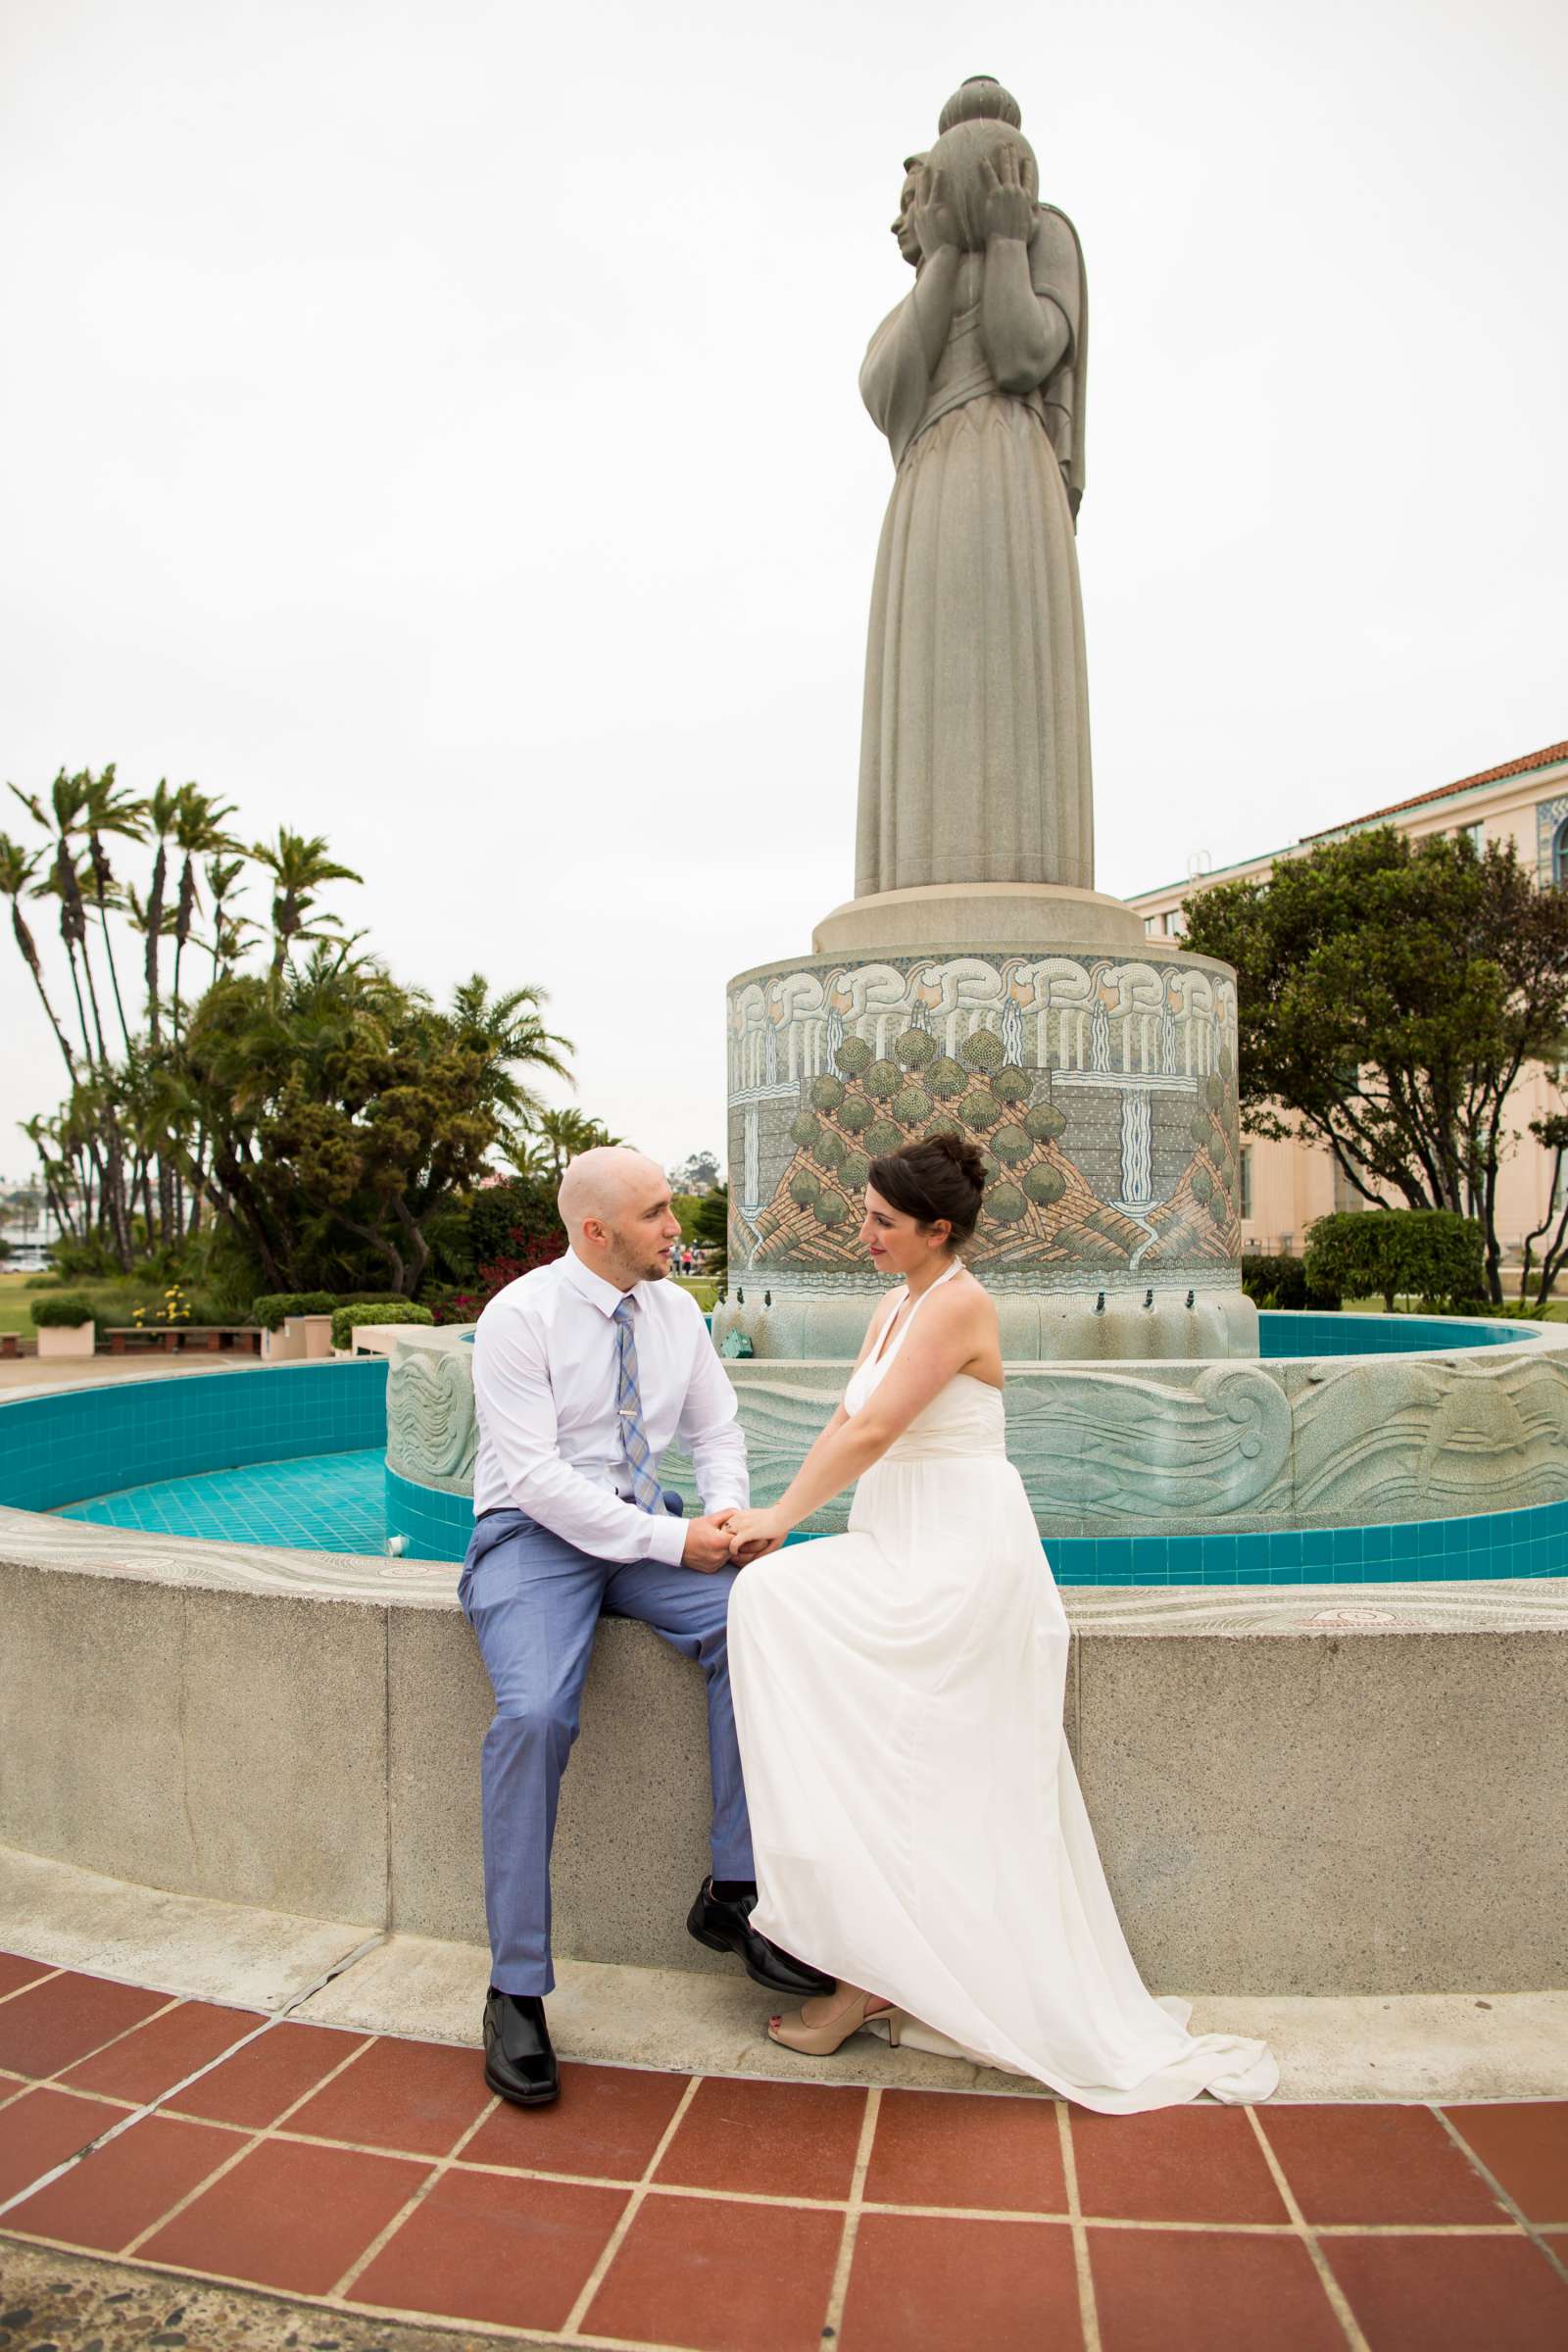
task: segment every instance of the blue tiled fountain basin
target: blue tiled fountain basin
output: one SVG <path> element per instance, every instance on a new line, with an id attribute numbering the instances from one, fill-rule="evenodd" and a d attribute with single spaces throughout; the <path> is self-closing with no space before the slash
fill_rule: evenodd
<path id="1" fill-rule="evenodd" d="M 384 1468 L 386 1359 L 345 1362 L 106 1384 L 0 1404 L 0 1504 L 188 1539 L 378 1554 L 390 1534 L 402 1537 L 408 1557 L 461 1561 L 472 1520 L 468 1498 L 414 1484 Z M 1317 1584 L 1568 1574 L 1568 1501 L 1455 1519 L 1261 1534 L 1056 1538 L 1046 1546 L 1058 1583 L 1078 1585 Z M 1534 1335 L 1519 1324 L 1266 1312 L 1260 1318 L 1263 1356 L 1373 1354 L 1487 1346 Z"/>

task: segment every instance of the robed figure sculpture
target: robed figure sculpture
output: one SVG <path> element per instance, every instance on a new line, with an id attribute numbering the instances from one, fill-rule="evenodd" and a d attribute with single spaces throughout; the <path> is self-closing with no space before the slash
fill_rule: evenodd
<path id="1" fill-rule="evenodd" d="M 1073 223 L 1039 198 L 1038 172 L 1015 100 L 989 76 L 967 81 L 942 112 L 936 145 L 908 160 L 895 233 L 916 284 L 874 334 L 859 376 L 863 401 L 890 443 L 897 473 L 878 553 L 868 640 L 858 809 L 856 898 L 920 885 L 1045 884 L 1089 891 L 1094 885 L 1092 788 L 1084 636 L 1073 528 L 1082 487 L 1088 291 Z"/>

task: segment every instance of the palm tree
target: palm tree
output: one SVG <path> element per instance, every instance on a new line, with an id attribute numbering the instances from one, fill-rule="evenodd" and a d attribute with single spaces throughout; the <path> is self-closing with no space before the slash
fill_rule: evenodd
<path id="1" fill-rule="evenodd" d="M 74 1082 L 76 1069 L 73 1049 L 49 998 L 42 973 L 41 963 L 31 931 L 21 911 L 20 898 L 31 882 L 43 853 L 28 852 L 6 835 L 0 833 L 0 892 L 11 901 L 12 928 L 17 947 L 29 970 L 40 1001 L 65 1060 L 69 1076 Z"/>
<path id="2" fill-rule="evenodd" d="M 85 906 L 71 843 L 79 826 L 85 796 L 82 776 L 69 777 L 62 767 L 53 782 L 47 807 L 37 795 L 25 793 L 12 783 L 8 788 L 53 840 L 54 848 L 46 878 L 32 885 L 33 897 L 54 896 L 60 905 L 59 927 L 66 948 L 86 1063 L 107 1058 L 86 948 Z M 99 1046 L 96 1058 L 86 1006 L 90 998 Z M 83 969 L 87 979 L 87 999 L 82 994 Z"/>
<path id="3" fill-rule="evenodd" d="M 547 1114 L 542 1101 L 526 1082 L 513 1073 L 521 1068 L 544 1070 L 570 1083 L 572 1075 L 564 1056 L 575 1051 L 571 1040 L 546 1029 L 540 1015 L 549 992 L 527 984 L 493 998 L 485 976 L 476 972 L 454 989 L 449 1019 L 458 1031 L 471 1038 L 481 1053 L 487 1079 L 483 1100 L 495 1112 L 502 1130 L 502 1147 L 514 1153 L 525 1148 L 525 1133 Z"/>
<path id="4" fill-rule="evenodd" d="M 186 783 L 176 797 L 173 836 L 183 855 L 174 930 L 173 1021 L 176 1044 L 178 1039 L 180 1003 L 179 978 L 181 957 L 193 925 L 196 904 L 195 858 L 199 856 L 217 856 L 238 847 L 222 827 L 235 812 L 233 805 L 220 803 L 201 792 L 194 783 Z"/>
<path id="5" fill-rule="evenodd" d="M 571 1107 L 541 1111 L 529 1121 L 529 1129 L 540 1141 L 525 1152 L 525 1157 L 514 1162 L 520 1172 L 559 1180 L 569 1161 L 590 1149 L 623 1145 L 625 1139 L 612 1136 L 602 1123 Z"/>
<path id="6" fill-rule="evenodd" d="M 237 960 L 247 945 L 245 935 L 258 929 L 249 919 L 228 916 L 226 908 L 244 865 L 243 858 L 237 856 L 230 858 L 216 854 L 207 860 L 205 871 L 212 910 L 213 934 L 210 950 L 213 959 L 215 980 L 220 977 L 223 968 Z"/>
<path id="7" fill-rule="evenodd" d="M 89 868 L 92 876 L 95 900 L 124 1049 L 128 1054 L 131 1042 L 108 922 L 109 906 L 119 903 L 112 871 L 102 841 L 105 833 L 139 842 L 146 838 L 148 804 L 116 787 L 113 761 L 95 778 L 86 770 L 78 780 L 84 786 L 81 824 L 86 833 Z"/>
<path id="8" fill-rule="evenodd" d="M 159 991 L 159 945 L 164 934 L 173 926 L 166 920 L 166 894 L 168 863 L 168 841 L 173 831 L 179 803 L 179 792 L 171 790 L 166 779 L 161 779 L 147 804 L 147 822 L 157 847 L 151 883 L 145 910 L 132 899 L 133 909 L 146 936 L 145 969 L 150 1036 L 155 1047 L 161 1043 L 161 1010 Z"/>
<path id="9" fill-rule="evenodd" d="M 335 918 L 318 917 L 314 925 L 311 921 L 317 892 L 327 883 L 339 881 L 363 882 L 361 875 L 329 858 L 325 837 L 307 837 L 280 825 L 275 845 L 256 844 L 249 855 L 273 876 L 272 925 L 273 951 L 270 976 L 274 989 L 279 985 L 295 940 L 318 940 L 336 928 Z"/>

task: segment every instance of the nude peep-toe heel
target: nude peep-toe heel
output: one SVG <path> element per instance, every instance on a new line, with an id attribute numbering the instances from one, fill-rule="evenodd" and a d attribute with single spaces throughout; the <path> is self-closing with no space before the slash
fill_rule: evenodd
<path id="1" fill-rule="evenodd" d="M 822 2004 L 827 2013 L 814 2024 L 808 2022 L 804 2008 L 784 2016 L 775 2016 L 769 2021 L 768 2035 L 771 2040 L 802 2054 L 820 2056 L 833 2054 L 852 2034 L 886 2024 L 891 2047 L 899 2048 L 906 2013 L 869 1992 L 840 1986 L 840 1997 L 828 1996 Z"/>

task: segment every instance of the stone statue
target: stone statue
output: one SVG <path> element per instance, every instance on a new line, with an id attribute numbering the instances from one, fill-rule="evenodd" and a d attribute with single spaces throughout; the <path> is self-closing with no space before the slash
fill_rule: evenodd
<path id="1" fill-rule="evenodd" d="M 861 397 L 890 443 L 897 473 L 878 554 L 868 637 L 859 790 L 856 898 L 927 885 L 1051 885 L 1093 890 L 1093 816 L 1086 667 L 1073 524 L 1082 488 L 1087 300 L 1081 249 L 1068 218 L 1038 200 L 1038 172 L 1015 100 L 991 77 L 969 79 L 942 111 L 936 145 L 908 161 L 895 235 L 916 284 L 872 337 L 860 374 Z"/>

